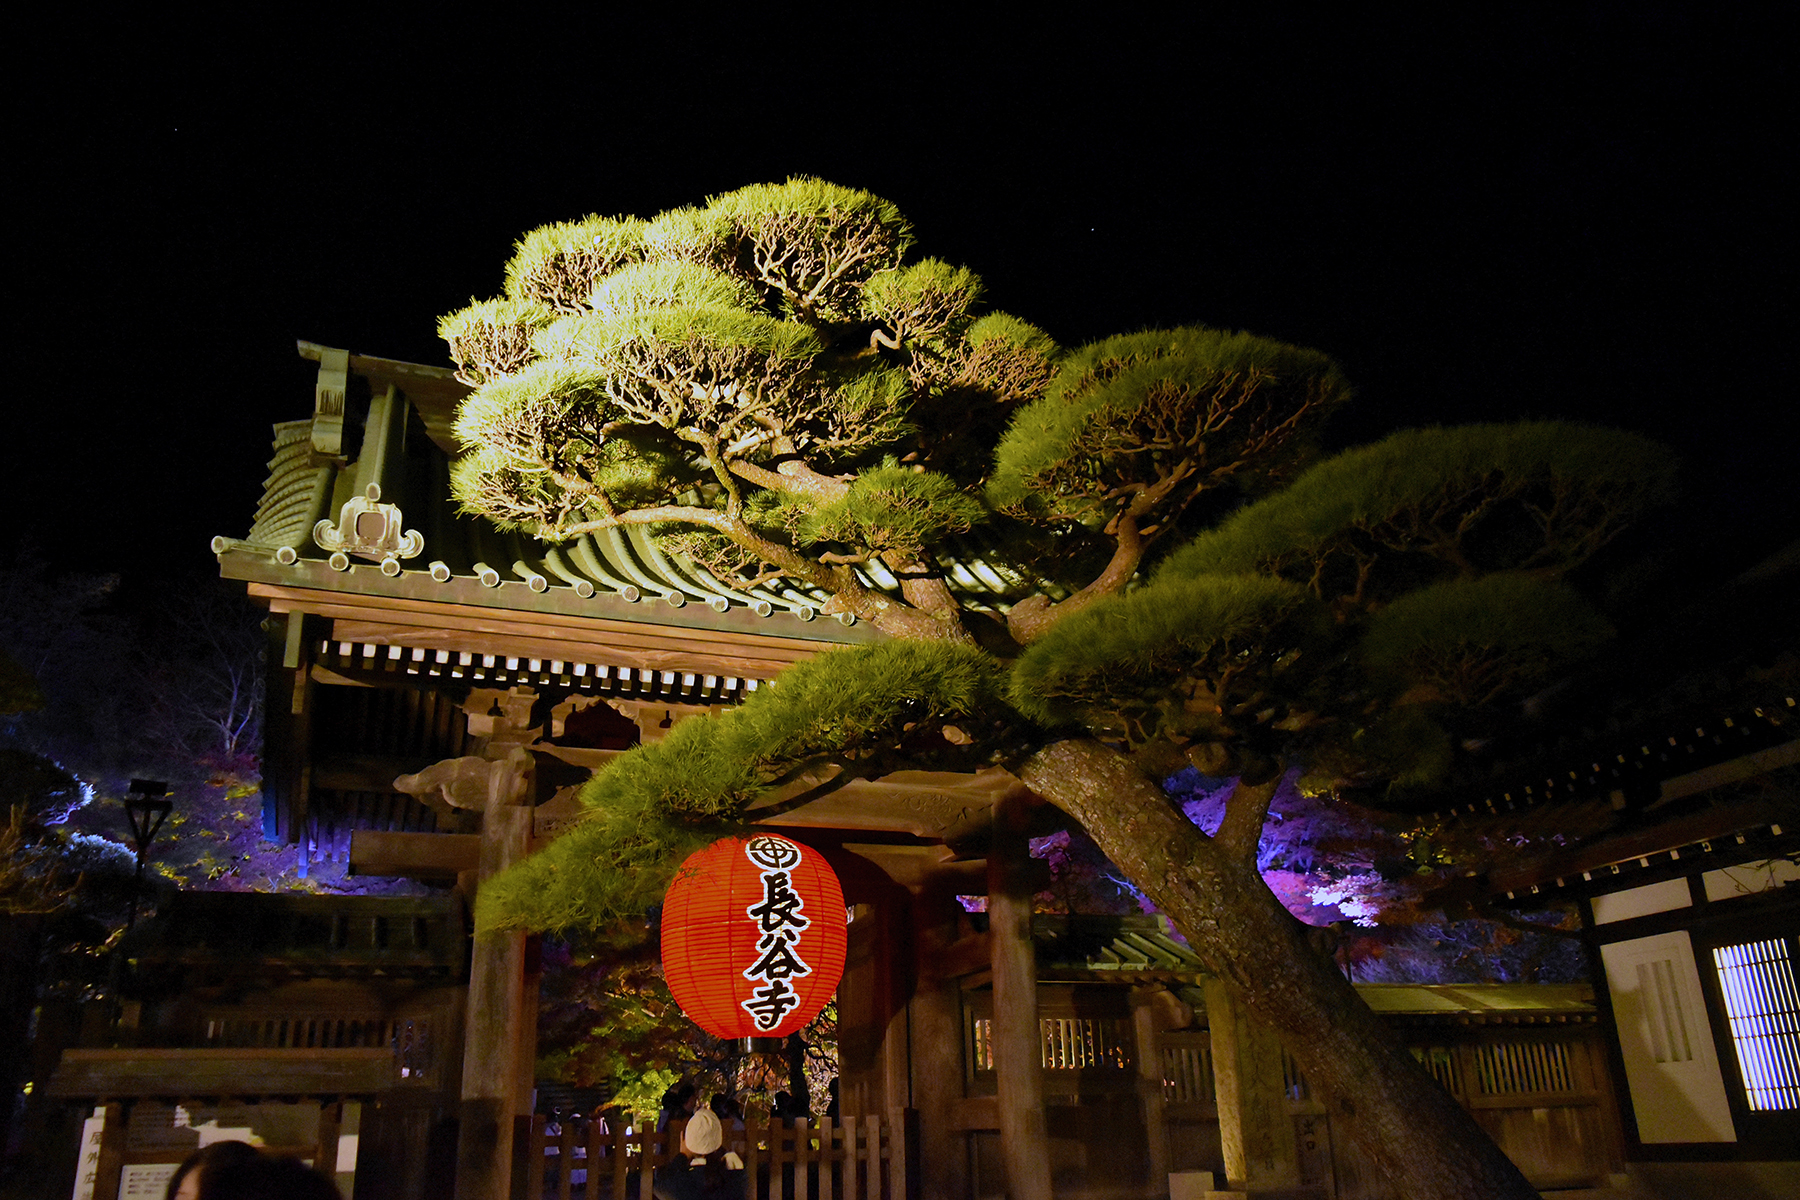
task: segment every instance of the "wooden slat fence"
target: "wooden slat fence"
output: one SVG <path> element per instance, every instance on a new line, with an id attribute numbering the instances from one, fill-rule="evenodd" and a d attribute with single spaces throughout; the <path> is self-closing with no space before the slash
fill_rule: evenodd
<path id="1" fill-rule="evenodd" d="M 753 1112 L 744 1129 L 727 1129 L 719 1156 L 731 1149 L 745 1162 L 746 1200 L 911 1200 L 917 1185 L 909 1176 L 909 1151 L 903 1112 L 886 1115 L 820 1121 L 816 1126 L 796 1120 L 790 1128 Z M 553 1132 L 545 1116 L 519 1117 L 514 1143 L 524 1163 L 525 1192 L 512 1200 L 652 1200 L 652 1171 L 673 1159 L 684 1123 L 673 1123 L 662 1132 L 635 1128 L 628 1135 L 624 1121 L 566 1121 Z"/>

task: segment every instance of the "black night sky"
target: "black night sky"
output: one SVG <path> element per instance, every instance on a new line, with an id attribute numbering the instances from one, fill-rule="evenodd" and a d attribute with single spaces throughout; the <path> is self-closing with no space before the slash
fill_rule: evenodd
<path id="1" fill-rule="evenodd" d="M 729 21 L 483 16 L 455 26 L 295 13 L 291 24 L 171 26 L 167 16 L 45 23 L 14 45 L 8 160 L 16 259 L 0 556 L 29 540 L 56 565 L 87 570 L 206 572 L 209 536 L 247 531 L 274 422 L 308 414 L 312 371 L 292 350 L 297 337 L 376 355 L 444 364 L 435 317 L 497 287 L 513 239 L 534 225 L 591 212 L 648 214 L 747 184 L 805 172 L 886 195 L 916 222 L 921 252 L 969 264 L 987 279 L 990 300 L 1072 343 L 1132 328 L 1190 322 L 1241 327 L 1332 352 L 1361 390 L 1332 435 L 1343 444 L 1412 424 L 1549 416 L 1608 422 L 1668 440 L 1687 456 L 1689 504 L 1676 525 L 1718 547 L 1780 544 L 1795 527 L 1792 346 L 1793 153 L 1779 36 L 1747 13 L 1663 4 L 1567 4 L 1456 11 L 1424 20 L 1276 5 L 1148 23 L 1096 7 L 1078 19 L 909 16 L 907 8 L 845 9 L 810 26 L 750 11 Z"/>

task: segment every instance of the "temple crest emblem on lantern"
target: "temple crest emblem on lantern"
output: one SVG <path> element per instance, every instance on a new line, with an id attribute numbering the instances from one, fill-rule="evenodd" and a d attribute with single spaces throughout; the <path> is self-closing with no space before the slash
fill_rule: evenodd
<path id="1" fill-rule="evenodd" d="M 353 497 L 343 504 L 337 521 L 321 520 L 314 526 L 313 539 L 323 549 L 333 552 L 333 556 L 352 554 L 380 562 L 386 574 L 398 573 L 398 560 L 416 557 L 423 550 L 423 535 L 415 530 L 404 530 L 401 510 L 397 505 L 380 502 L 381 490 L 379 484 L 369 483 L 361 496 Z"/>

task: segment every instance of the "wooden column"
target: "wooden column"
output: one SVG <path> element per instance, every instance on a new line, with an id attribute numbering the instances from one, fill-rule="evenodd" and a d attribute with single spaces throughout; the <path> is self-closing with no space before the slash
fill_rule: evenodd
<path id="1" fill-rule="evenodd" d="M 919 1162 L 925 1166 L 918 1179 L 919 1200 L 962 1200 L 969 1195 L 968 1168 L 968 1134 L 955 1123 L 965 1097 L 964 1028 L 959 979 L 945 971 L 944 951 L 957 940 L 962 910 L 948 884 L 924 884 L 913 896 L 917 983 L 908 1007 L 912 1104 L 917 1113 Z"/>
<path id="2" fill-rule="evenodd" d="M 1158 1039 L 1160 1025 L 1154 998 L 1135 988 L 1132 1000 L 1132 1013 L 1136 1050 L 1135 1058 L 1137 1081 L 1145 1128 L 1148 1183 L 1152 1192 L 1158 1194 L 1167 1188 L 1171 1162 L 1164 1106 L 1162 1061 Z"/>
<path id="3" fill-rule="evenodd" d="M 311 784 L 311 727 L 314 686 L 311 677 L 313 639 L 323 634 L 322 623 L 314 618 L 309 629 L 305 612 L 295 611 L 275 615 L 280 624 L 269 631 L 269 671 L 265 710 L 265 754 L 263 768 L 265 806 L 263 835 L 267 839 L 296 843 L 303 837 Z"/>
<path id="4" fill-rule="evenodd" d="M 118 1200 L 125 1157 L 128 1110 L 119 1101 L 103 1104 L 103 1123 L 98 1154 L 94 1163 L 95 1179 L 92 1195 L 93 1200 Z M 84 1161 L 80 1168 L 85 1170 L 88 1164 Z"/>
<path id="5" fill-rule="evenodd" d="M 467 1002 L 455 1200 L 509 1200 L 514 1118 L 520 1107 L 522 1024 L 537 1020 L 535 993 L 526 997 L 525 934 L 484 932 L 475 936 Z M 506 759 L 491 764 L 477 880 L 484 880 L 527 856 L 534 810 L 519 803 L 528 793 L 529 755 L 515 748 Z"/>
<path id="6" fill-rule="evenodd" d="M 1051 1200 L 1052 1195 L 1044 1101 L 1041 1036 L 1037 1009 L 1035 948 L 1031 935 L 1032 901 L 1027 840 L 1023 831 L 1022 800 L 1008 797 L 996 803 L 992 845 L 988 857 L 988 908 L 993 988 L 992 1042 L 996 1075 L 1001 1147 L 1010 1200 Z"/>
<path id="7" fill-rule="evenodd" d="M 1214 1198 L 1298 1196 L 1311 1194 L 1300 1189 L 1298 1148 L 1284 1080 L 1281 1044 L 1273 1032 L 1243 1011 L 1221 981 L 1208 978 L 1205 987 L 1222 1150 L 1226 1179 L 1225 1190 L 1208 1193 Z"/>

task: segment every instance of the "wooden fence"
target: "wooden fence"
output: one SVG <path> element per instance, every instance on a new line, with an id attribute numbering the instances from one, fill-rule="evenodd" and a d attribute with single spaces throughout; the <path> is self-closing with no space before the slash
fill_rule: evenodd
<path id="1" fill-rule="evenodd" d="M 727 1128 L 719 1156 L 729 1149 L 744 1161 L 747 1200 L 914 1200 L 917 1189 L 905 1112 L 821 1122 L 794 1121 L 791 1128 L 753 1112 L 743 1129 Z M 663 1131 L 628 1129 L 623 1120 L 566 1122 L 555 1128 L 542 1116 L 518 1117 L 515 1144 L 522 1169 L 515 1173 L 515 1200 L 652 1200 L 652 1171 L 672 1161 L 685 1123 L 673 1123 Z"/>
<path id="2" fill-rule="evenodd" d="M 1489 1026 L 1462 1031 L 1458 1038 L 1427 1041 L 1431 1034 L 1413 1038 L 1412 1052 L 1433 1076 L 1475 1119 L 1537 1188 L 1601 1187 L 1622 1162 L 1600 1040 L 1592 1026 L 1569 1032 L 1530 1026 Z M 1202 1031 L 1160 1033 L 1164 1101 L 1175 1170 L 1217 1169 L 1217 1119 L 1209 1034 Z M 1327 1187 L 1338 1200 L 1384 1200 L 1390 1194 L 1354 1149 L 1333 1130 L 1326 1106 L 1284 1051 L 1284 1081 L 1295 1126 L 1302 1183 Z"/>

